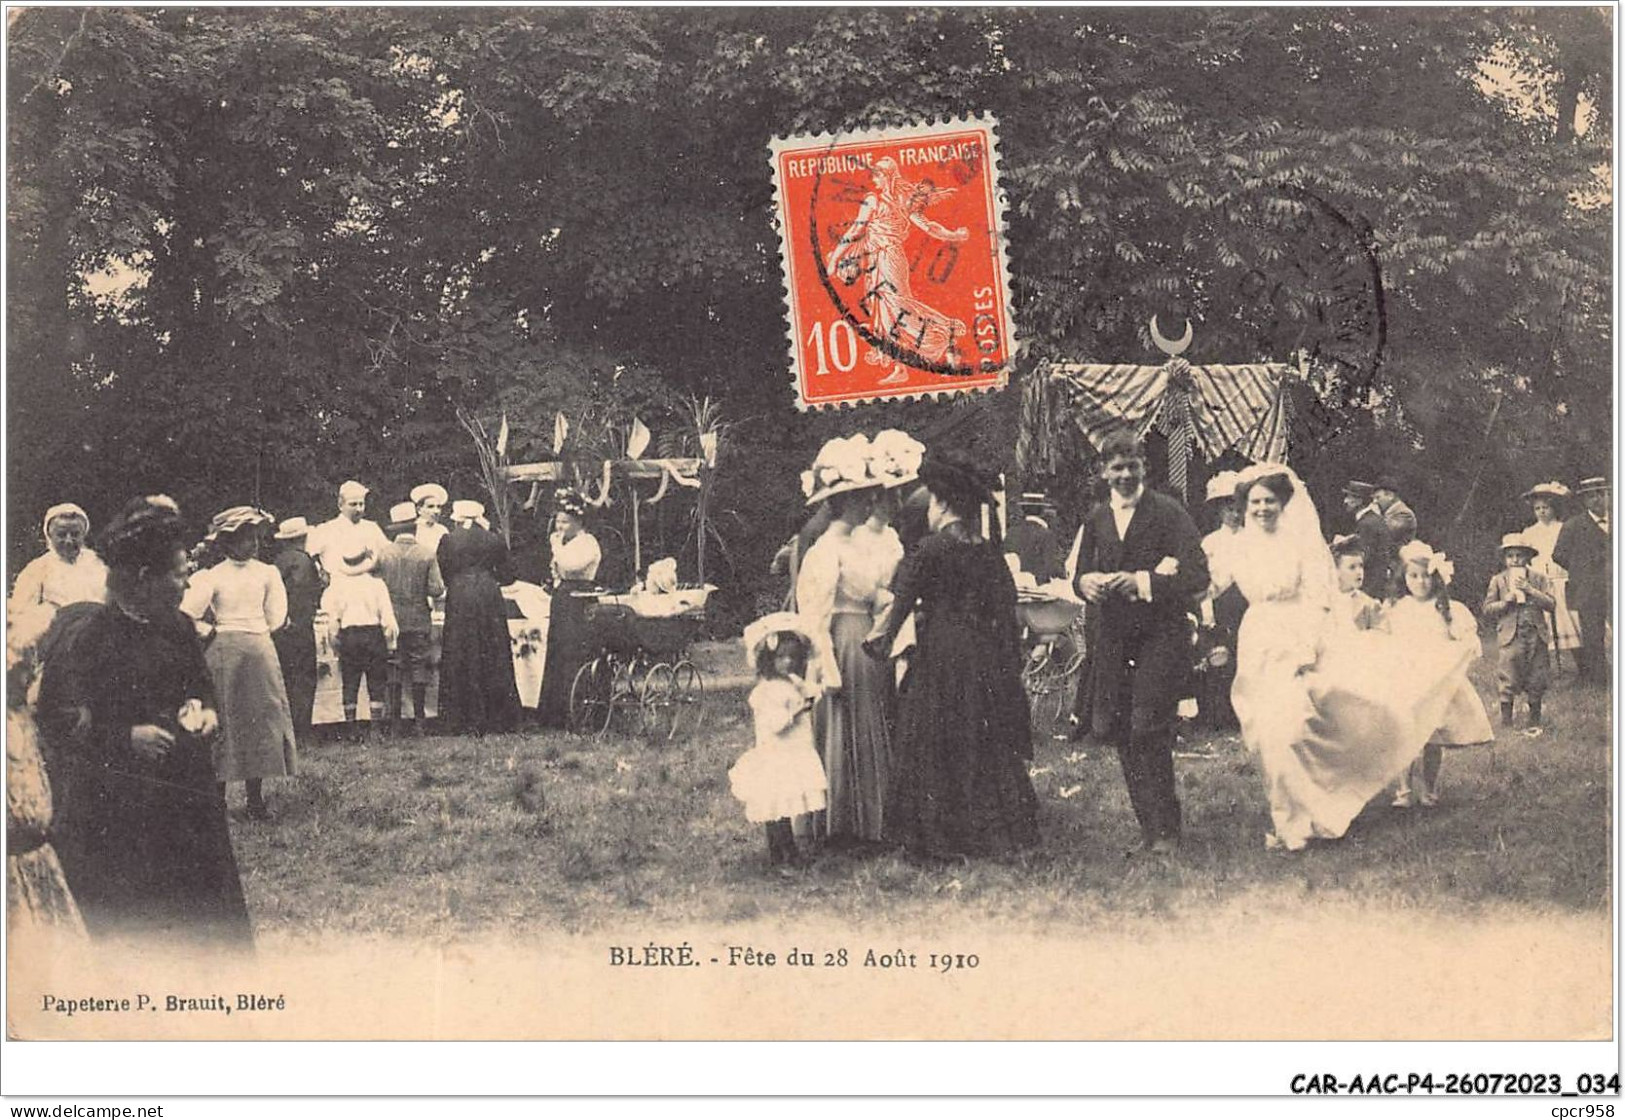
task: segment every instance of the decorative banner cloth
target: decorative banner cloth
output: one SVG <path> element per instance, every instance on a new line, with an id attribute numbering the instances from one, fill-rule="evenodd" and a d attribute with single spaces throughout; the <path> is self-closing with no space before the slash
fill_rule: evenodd
<path id="1" fill-rule="evenodd" d="M 1197 449 L 1209 462 L 1231 448 L 1252 461 L 1285 461 L 1291 408 L 1286 388 L 1295 368 L 1282 364 L 1192 366 L 1177 357 L 1162 365 L 1054 363 L 1047 368 L 1048 380 L 1063 387 L 1070 401 L 1059 406 L 1097 449 L 1109 433 L 1127 428 L 1142 436 L 1154 427 L 1168 438 L 1170 486 L 1187 496 L 1190 453 Z"/>

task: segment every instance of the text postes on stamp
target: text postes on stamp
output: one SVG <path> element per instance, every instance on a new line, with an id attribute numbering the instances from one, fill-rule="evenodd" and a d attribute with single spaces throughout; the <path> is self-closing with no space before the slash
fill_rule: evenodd
<path id="1" fill-rule="evenodd" d="M 995 121 L 985 116 L 909 127 L 776 139 L 771 148 L 787 303 L 792 373 L 799 408 L 816 408 L 877 400 L 996 389 L 1006 385 L 1015 347 L 998 176 Z"/>

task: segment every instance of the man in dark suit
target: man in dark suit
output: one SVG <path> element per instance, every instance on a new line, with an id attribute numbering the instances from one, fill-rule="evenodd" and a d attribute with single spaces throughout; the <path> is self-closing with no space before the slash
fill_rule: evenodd
<path id="1" fill-rule="evenodd" d="M 1145 452 L 1139 439 L 1127 432 L 1110 435 L 1101 447 L 1102 476 L 1110 489 L 1107 502 L 1097 503 L 1084 520 L 1075 545 L 1075 589 L 1091 606 L 1091 675 L 1095 729 L 1116 745 L 1132 804 L 1148 849 L 1159 854 L 1176 850 L 1182 822 L 1172 759 L 1177 702 L 1186 692 L 1191 655 L 1189 614 L 1210 582 L 1199 530 L 1181 503 L 1145 487 Z"/>
<path id="2" fill-rule="evenodd" d="M 1552 560 L 1569 572 L 1568 603 L 1579 617 L 1581 646 L 1576 652 L 1580 679 L 1589 684 L 1607 686 L 1610 682 L 1604 633 L 1612 615 L 1612 571 L 1610 514 L 1611 508 L 1611 488 L 1606 478 L 1592 477 L 1581 481 L 1577 489 L 1587 509 L 1565 520 L 1553 550 Z"/>
<path id="3" fill-rule="evenodd" d="M 1373 500 L 1381 511 L 1396 550 L 1417 538 L 1418 524 L 1415 514 L 1408 505 L 1401 500 L 1398 493 L 1399 483 L 1394 475 L 1385 475 L 1380 477 L 1374 487 Z"/>
<path id="4" fill-rule="evenodd" d="M 1375 488 L 1372 484 L 1352 479 L 1344 487 L 1344 504 L 1353 511 L 1355 531 L 1362 541 L 1366 558 L 1366 575 L 1365 586 L 1375 598 L 1392 600 L 1398 596 L 1394 572 L 1398 545 L 1383 510 L 1375 499 Z"/>
<path id="5" fill-rule="evenodd" d="M 1037 492 L 1022 493 L 1017 505 L 1022 517 L 1012 523 L 1004 538 L 1005 552 L 1018 555 L 1023 569 L 1040 584 L 1047 583 L 1065 574 L 1061 550 L 1052 527 L 1053 511 L 1045 494 Z"/>

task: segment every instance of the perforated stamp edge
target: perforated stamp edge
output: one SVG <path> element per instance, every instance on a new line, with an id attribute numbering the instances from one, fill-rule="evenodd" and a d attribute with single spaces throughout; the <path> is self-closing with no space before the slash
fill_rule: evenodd
<path id="1" fill-rule="evenodd" d="M 798 412 L 853 409 L 879 402 L 924 400 L 953 395 L 988 394 L 1007 388 L 1019 350 L 1019 337 L 1010 288 L 1009 250 L 1006 229 L 1009 201 L 1002 185 L 997 118 L 986 111 L 976 115 L 939 117 L 908 125 L 774 136 L 767 145 L 773 186 L 773 211 L 778 229 L 779 253 L 790 385 Z M 997 242 L 997 291 L 1006 324 L 1005 361 L 994 381 L 972 385 L 952 385 L 898 392 L 878 391 L 871 396 L 835 401 L 807 401 L 802 390 L 804 381 L 797 336 L 795 299 L 790 259 L 790 226 L 786 214 L 786 199 L 780 173 L 780 157 L 785 151 L 856 142 L 895 142 L 975 127 L 987 129 L 987 157 L 991 196 L 989 200 L 990 234 Z"/>

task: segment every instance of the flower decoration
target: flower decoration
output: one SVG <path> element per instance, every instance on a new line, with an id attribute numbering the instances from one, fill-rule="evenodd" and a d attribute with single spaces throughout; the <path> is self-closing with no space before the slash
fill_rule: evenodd
<path id="1" fill-rule="evenodd" d="M 177 723 L 180 729 L 190 734 L 200 734 L 205 725 L 204 706 L 201 700 L 196 698 L 189 698 L 182 704 L 177 713 Z"/>
<path id="2" fill-rule="evenodd" d="M 889 429 L 878 432 L 871 444 L 871 471 L 883 486 L 892 487 L 903 485 L 916 479 L 925 454 L 925 445 L 906 433 L 895 429 Z"/>
<path id="3" fill-rule="evenodd" d="M 1424 564 L 1430 575 L 1438 575 L 1447 586 L 1454 578 L 1455 564 L 1442 552 L 1437 552 L 1423 541 L 1410 541 L 1399 550 L 1398 558 L 1402 564 Z"/>
<path id="4" fill-rule="evenodd" d="M 831 439 L 821 448 L 809 471 L 802 472 L 801 481 L 804 496 L 810 501 L 818 493 L 833 490 L 849 490 L 880 484 L 871 471 L 871 446 L 868 438 L 860 433 L 850 437 Z"/>

